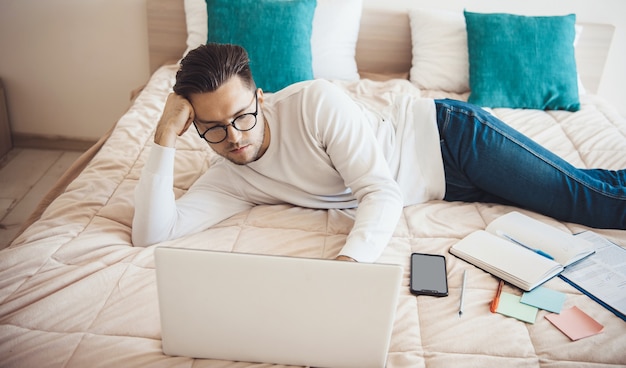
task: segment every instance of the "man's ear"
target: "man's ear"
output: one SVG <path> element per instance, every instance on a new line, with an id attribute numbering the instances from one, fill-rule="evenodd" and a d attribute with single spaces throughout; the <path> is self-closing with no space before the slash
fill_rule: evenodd
<path id="1" fill-rule="evenodd" d="M 262 89 L 260 88 L 258 88 L 258 100 L 261 105 L 264 101 L 264 94 Z"/>

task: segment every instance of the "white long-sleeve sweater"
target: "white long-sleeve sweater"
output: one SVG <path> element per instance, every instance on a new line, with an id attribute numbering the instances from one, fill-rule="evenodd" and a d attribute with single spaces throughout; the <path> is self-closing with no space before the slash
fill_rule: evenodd
<path id="1" fill-rule="evenodd" d="M 175 149 L 154 145 L 135 192 L 136 209 L 133 224 L 133 244 L 141 246 L 172 239 L 207 228 L 254 205 L 286 203 L 309 208 L 356 208 L 355 223 L 340 254 L 351 257 L 359 261 L 372 262 L 378 258 L 391 238 L 404 205 L 443 198 L 445 187 L 433 101 L 407 96 L 394 97 L 391 116 L 381 117 L 380 112 L 373 112 L 353 100 L 337 86 L 322 79 L 293 85 L 266 98 L 262 108 L 271 133 L 271 145 L 259 160 L 244 166 L 236 165 L 220 157 L 214 159 L 208 171 L 179 199 L 175 200 L 172 188 Z"/>

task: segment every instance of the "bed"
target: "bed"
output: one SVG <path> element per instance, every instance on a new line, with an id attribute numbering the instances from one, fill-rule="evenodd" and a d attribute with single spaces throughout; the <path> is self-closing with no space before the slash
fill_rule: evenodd
<path id="1" fill-rule="evenodd" d="M 93 366 L 234 367 L 267 366 L 259 364 L 173 357 L 162 354 L 153 253 L 155 246 L 134 247 L 130 239 L 133 210 L 133 191 L 152 145 L 154 129 L 174 80 L 178 60 L 189 46 L 189 4 L 180 0 L 149 0 L 147 8 L 152 75 L 146 85 L 139 89 L 131 106 L 112 129 L 66 173 L 9 247 L 0 252 L 0 367 L 80 367 Z M 584 226 L 561 222 L 520 208 L 490 204 L 431 201 L 406 207 L 391 241 L 378 262 L 400 264 L 405 268 L 386 367 L 503 367 L 586 367 L 626 366 L 626 322 L 557 277 L 544 285 L 567 294 L 565 307 L 577 306 L 605 327 L 602 333 L 573 342 L 544 318 L 548 312 L 541 310 L 532 325 L 488 310 L 498 284 L 498 279 L 447 252 L 454 243 L 513 209 L 572 234 L 590 229 Z M 580 23 L 576 48 L 580 94 L 580 108 L 577 112 L 516 108 L 489 108 L 494 114 L 580 167 L 626 168 L 626 120 L 596 93 L 613 31 L 612 26 Z M 258 206 L 232 217 L 207 230 L 159 245 L 316 258 L 335 258 L 352 224 L 353 210 L 316 210 L 285 205 Z M 443 89 L 434 88 L 439 81 L 417 80 L 413 68 L 416 41 L 428 41 L 416 33 L 418 16 L 406 10 L 380 9 L 365 3 L 356 24 L 360 26 L 351 54 L 358 66 L 359 80 L 333 80 L 350 94 L 378 101 L 390 90 L 430 97 L 468 99 L 467 74 Z M 409 294 L 409 257 L 412 251 L 445 255 L 450 296 L 441 298 Z M 179 197 L 209 166 L 210 148 L 191 131 L 178 140 L 174 192 Z M 622 247 L 626 246 L 626 230 L 591 229 Z M 463 271 L 468 271 L 463 318 L 457 315 Z M 457 28 L 460 12 L 448 22 L 435 17 L 435 25 Z M 503 290 L 520 296 L 521 290 L 507 284 Z M 442 37 L 444 33 L 431 32 L 424 35 Z M 432 76 L 442 71 L 434 68 L 427 75 Z"/>

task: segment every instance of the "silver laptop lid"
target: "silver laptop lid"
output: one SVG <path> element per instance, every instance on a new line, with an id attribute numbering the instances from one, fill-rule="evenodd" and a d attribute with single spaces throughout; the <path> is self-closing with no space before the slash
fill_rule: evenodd
<path id="1" fill-rule="evenodd" d="M 156 247 L 155 256 L 164 354 L 190 357 L 324 367 L 381 367 L 385 365 L 396 309 L 399 288 L 401 284 L 402 268 L 396 265 L 369 264 L 275 256 L 245 254 L 163 247 Z"/>

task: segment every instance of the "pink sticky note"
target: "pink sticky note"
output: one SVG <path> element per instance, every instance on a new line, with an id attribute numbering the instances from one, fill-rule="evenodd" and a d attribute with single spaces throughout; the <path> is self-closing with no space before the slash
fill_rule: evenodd
<path id="1" fill-rule="evenodd" d="M 550 314 L 545 316 L 549 321 L 573 341 L 597 334 L 603 331 L 604 326 L 600 324 L 581 310 L 575 306 L 565 310 L 562 310 L 560 314 Z"/>

